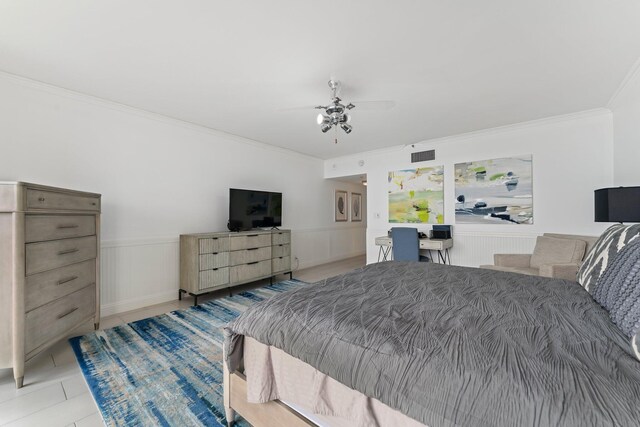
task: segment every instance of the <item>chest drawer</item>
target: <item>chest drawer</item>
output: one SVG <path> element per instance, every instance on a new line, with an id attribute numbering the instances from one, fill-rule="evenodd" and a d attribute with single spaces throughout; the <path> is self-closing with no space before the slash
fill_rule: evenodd
<path id="1" fill-rule="evenodd" d="M 25 299 L 25 309 L 27 312 L 52 301 L 95 283 L 96 279 L 96 261 L 92 259 L 83 262 L 29 276 L 26 278 Z"/>
<path id="2" fill-rule="evenodd" d="M 230 238 L 230 249 L 231 251 L 246 249 L 262 247 L 271 246 L 271 234 L 246 234 L 248 235 L 232 236 Z"/>
<path id="3" fill-rule="evenodd" d="M 97 253 L 97 241 L 96 236 L 89 236 L 80 238 L 68 239 L 37 243 L 32 243 L 26 244 L 26 275 L 29 275 L 41 272 L 95 258 Z"/>
<path id="4" fill-rule="evenodd" d="M 25 240 L 27 243 L 95 235 L 96 230 L 96 223 L 95 216 L 91 215 L 27 215 L 25 218 Z"/>
<path id="5" fill-rule="evenodd" d="M 254 262 L 251 263 L 230 267 L 230 281 L 233 283 L 242 282 L 252 280 L 256 280 L 263 277 L 271 275 L 271 260 L 264 261 Z"/>
<path id="6" fill-rule="evenodd" d="M 100 212 L 100 198 L 77 194 L 72 194 L 47 190 L 34 189 L 26 188 L 26 205 L 27 209 L 40 209 L 63 210 L 67 211 L 78 210 Z"/>
<path id="7" fill-rule="evenodd" d="M 210 270 L 202 271 L 199 274 L 199 290 L 203 290 L 216 287 L 222 286 L 226 286 L 229 282 L 229 268 L 225 267 L 225 268 L 214 269 Z"/>
<path id="8" fill-rule="evenodd" d="M 289 232 L 274 232 L 272 235 L 272 244 L 274 245 L 285 244 L 289 244 L 291 240 L 291 233 Z"/>
<path id="9" fill-rule="evenodd" d="M 233 266 L 241 264 L 246 264 L 251 262 L 267 260 L 271 258 L 271 246 L 257 248 L 234 251 L 230 252 L 230 265 Z"/>
<path id="10" fill-rule="evenodd" d="M 272 255 L 274 258 L 278 257 L 289 256 L 291 252 L 291 246 L 288 244 L 280 244 L 272 247 Z"/>
<path id="11" fill-rule="evenodd" d="M 289 256 L 285 256 L 283 257 L 273 258 L 272 263 L 272 267 L 273 273 L 282 272 L 287 272 L 291 270 L 291 265 L 290 258 Z"/>
<path id="12" fill-rule="evenodd" d="M 202 254 L 224 252 L 229 250 L 229 237 L 215 237 L 211 238 L 203 238 L 199 239 L 199 253 Z"/>
<path id="13" fill-rule="evenodd" d="M 221 252 L 223 253 L 209 254 L 205 254 L 199 255 L 199 271 L 229 266 L 229 252 Z"/>
<path id="14" fill-rule="evenodd" d="M 27 313 L 25 321 L 26 330 L 25 341 L 25 348 L 27 355 L 40 346 L 80 325 L 80 322 L 95 314 L 96 298 L 95 285 L 90 285 L 63 298 L 58 299 Z"/>

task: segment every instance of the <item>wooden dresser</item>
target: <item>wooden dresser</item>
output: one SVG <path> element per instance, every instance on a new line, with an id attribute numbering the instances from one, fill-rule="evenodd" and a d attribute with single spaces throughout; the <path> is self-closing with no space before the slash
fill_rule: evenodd
<path id="1" fill-rule="evenodd" d="M 194 304 L 197 304 L 197 296 L 209 292 L 267 278 L 271 278 L 278 274 L 289 273 L 291 278 L 291 232 L 287 230 L 260 230 L 243 232 L 220 232 L 180 235 L 180 284 L 179 298 L 185 291 L 194 297 Z"/>
<path id="2" fill-rule="evenodd" d="M 23 384 L 25 362 L 61 339 L 78 326 L 93 320 L 95 328 L 99 328 L 99 256 L 101 195 L 19 182 L 0 182 L 0 368 L 13 368 L 16 385 L 19 389 Z"/>

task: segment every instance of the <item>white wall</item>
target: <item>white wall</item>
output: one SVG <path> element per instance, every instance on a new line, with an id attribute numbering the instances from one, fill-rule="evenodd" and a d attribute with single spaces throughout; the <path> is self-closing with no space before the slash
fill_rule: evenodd
<path id="1" fill-rule="evenodd" d="M 283 227 L 293 229 L 293 256 L 298 257 L 301 268 L 364 253 L 365 223 L 333 223 L 333 190 L 338 187 L 353 191 L 362 190 L 362 186 L 323 179 L 323 162 L 318 159 L 160 116 L 0 73 L 0 180 L 18 180 L 96 192 L 103 194 L 102 231 L 102 302 L 105 315 L 177 298 L 178 280 L 178 236 L 183 233 L 225 230 L 228 216 L 228 191 L 230 187 L 259 189 L 283 192 Z"/>
<path id="2" fill-rule="evenodd" d="M 640 60 L 629 74 L 627 79 L 610 104 L 613 115 L 614 157 L 614 185 L 619 186 L 640 186 Z"/>
<path id="3" fill-rule="evenodd" d="M 374 244 L 374 237 L 385 234 L 390 227 L 388 216 L 387 175 L 389 171 L 410 167 L 410 152 L 435 148 L 436 161 L 413 164 L 417 166 L 445 165 L 445 223 L 454 225 L 455 245 L 452 256 L 455 264 L 473 266 L 492 262 L 492 254 L 496 252 L 527 252 L 532 251 L 536 236 L 545 232 L 598 235 L 608 226 L 593 222 L 593 190 L 613 184 L 612 120 L 610 111 L 601 109 L 526 123 L 416 144 L 414 148 L 406 146 L 325 160 L 325 177 L 345 176 L 366 173 L 368 181 L 367 261 L 376 262 L 378 251 Z M 534 225 L 497 224 L 493 225 L 455 224 L 454 164 L 461 162 L 504 157 L 529 153 L 533 155 L 533 169 Z M 358 166 L 361 159 L 365 165 Z"/>

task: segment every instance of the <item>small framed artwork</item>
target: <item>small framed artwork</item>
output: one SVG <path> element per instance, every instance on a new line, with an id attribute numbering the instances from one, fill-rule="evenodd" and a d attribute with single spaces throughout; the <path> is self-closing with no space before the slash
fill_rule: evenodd
<path id="1" fill-rule="evenodd" d="M 342 190 L 335 190 L 335 221 L 338 222 L 343 221 L 347 221 L 348 217 L 348 209 L 347 196 L 347 192 Z"/>
<path id="2" fill-rule="evenodd" d="M 360 193 L 356 193 L 352 192 L 351 195 L 351 222 L 357 222 L 362 221 L 362 196 Z"/>

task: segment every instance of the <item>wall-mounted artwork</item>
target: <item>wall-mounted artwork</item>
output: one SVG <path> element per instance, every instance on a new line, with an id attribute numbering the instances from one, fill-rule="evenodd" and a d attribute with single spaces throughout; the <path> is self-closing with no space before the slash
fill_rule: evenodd
<path id="1" fill-rule="evenodd" d="M 389 223 L 421 223 L 444 224 L 444 215 L 443 166 L 401 170 L 389 173 L 388 177 L 389 215 Z"/>
<path id="2" fill-rule="evenodd" d="M 456 204 L 455 213 L 456 223 L 507 224 L 533 224 L 532 155 L 524 155 L 511 157 L 455 164 L 455 186 Z"/>
<path id="3" fill-rule="evenodd" d="M 348 213 L 347 192 L 342 190 L 335 190 L 335 222 L 347 221 Z"/>
<path id="4" fill-rule="evenodd" d="M 362 221 L 362 196 L 360 193 L 356 193 L 352 192 L 351 195 L 351 222 L 357 222 Z"/>

